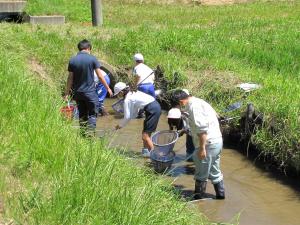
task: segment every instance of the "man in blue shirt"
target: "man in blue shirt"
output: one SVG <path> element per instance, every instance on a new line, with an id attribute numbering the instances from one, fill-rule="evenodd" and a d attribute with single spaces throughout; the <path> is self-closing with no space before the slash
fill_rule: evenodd
<path id="1" fill-rule="evenodd" d="M 112 92 L 107 83 L 103 75 L 100 70 L 100 64 L 98 60 L 91 53 L 92 48 L 91 43 L 87 40 L 83 40 L 78 43 L 78 47 L 79 51 L 78 54 L 70 59 L 68 67 L 69 74 L 66 87 L 65 94 L 65 99 L 67 99 L 72 88 L 73 93 L 73 97 L 77 104 L 79 113 L 79 121 L 82 135 L 86 136 L 89 128 L 90 135 L 95 131 L 97 114 L 98 114 L 99 104 L 98 97 L 96 93 L 94 78 L 94 71 L 95 71 L 100 81 L 105 87 L 110 95 L 112 97 Z"/>

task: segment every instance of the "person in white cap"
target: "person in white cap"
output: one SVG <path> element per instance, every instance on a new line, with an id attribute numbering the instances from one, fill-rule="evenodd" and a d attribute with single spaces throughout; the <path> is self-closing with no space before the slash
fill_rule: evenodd
<path id="1" fill-rule="evenodd" d="M 179 136 L 181 136 L 184 134 L 186 134 L 186 157 L 187 161 L 191 162 L 193 161 L 192 156 L 193 153 L 195 149 L 190 131 L 189 125 L 188 122 L 188 114 L 185 112 L 182 113 L 179 108 L 181 106 L 176 105 L 174 108 L 170 109 L 167 116 L 168 120 L 169 129 L 172 130 L 176 129 L 176 130 L 180 131 Z"/>
<path id="2" fill-rule="evenodd" d="M 135 66 L 133 70 L 133 74 L 136 78 L 135 79 L 135 83 L 137 87 L 138 90 L 145 93 L 150 95 L 155 98 L 155 90 L 154 86 L 155 76 L 154 71 L 148 66 L 144 64 L 144 58 L 142 54 L 138 53 L 136 54 L 135 54 L 133 58 L 135 63 Z"/>
<path id="3" fill-rule="evenodd" d="M 173 107 L 175 108 L 173 108 L 168 111 L 168 116 L 167 114 L 169 129 L 172 130 L 176 129 L 177 130 L 181 130 L 183 127 L 183 122 L 181 116 L 181 112 L 179 108 Z"/>
<path id="4" fill-rule="evenodd" d="M 143 147 L 142 152 L 143 157 L 150 157 L 150 151 L 154 149 L 153 143 L 151 139 L 151 133 L 156 130 L 161 113 L 161 108 L 159 104 L 154 97 L 151 96 L 140 91 L 131 91 L 128 85 L 122 82 L 117 82 L 114 87 L 114 96 L 116 96 L 124 98 L 124 117 L 122 121 L 116 127 L 116 129 L 120 129 L 126 126 L 129 121 L 136 118 L 140 110 L 145 110 L 145 117 L 142 134 Z"/>

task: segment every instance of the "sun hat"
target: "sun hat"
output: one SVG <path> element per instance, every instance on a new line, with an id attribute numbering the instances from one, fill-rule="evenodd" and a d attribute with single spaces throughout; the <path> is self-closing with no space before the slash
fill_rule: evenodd
<path id="1" fill-rule="evenodd" d="M 177 119 L 181 118 L 181 113 L 180 109 L 176 108 L 171 108 L 173 109 L 169 110 L 167 117 L 167 118 L 172 119 Z"/>
<path id="2" fill-rule="evenodd" d="M 144 61 L 144 58 L 142 54 L 140 53 L 136 53 L 133 58 L 135 62 L 136 61 Z"/>
<path id="3" fill-rule="evenodd" d="M 190 95 L 189 91 L 186 89 L 182 89 L 183 93 L 184 92 L 188 95 Z"/>
<path id="4" fill-rule="evenodd" d="M 129 87 L 123 82 L 119 82 L 115 84 L 114 89 L 114 95 L 112 96 L 116 96 L 117 95 L 126 88 Z"/>

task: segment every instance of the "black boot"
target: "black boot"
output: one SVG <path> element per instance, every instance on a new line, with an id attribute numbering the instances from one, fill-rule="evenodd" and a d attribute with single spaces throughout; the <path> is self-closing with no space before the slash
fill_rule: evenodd
<path id="1" fill-rule="evenodd" d="M 225 192 L 223 180 L 222 181 L 218 182 L 220 183 L 214 184 L 214 188 L 216 193 L 216 199 L 225 199 Z"/>
<path id="2" fill-rule="evenodd" d="M 197 199 L 201 199 L 205 198 L 205 194 L 207 182 L 205 181 L 200 181 L 196 180 L 195 183 L 195 192 L 194 199 L 197 200 Z"/>

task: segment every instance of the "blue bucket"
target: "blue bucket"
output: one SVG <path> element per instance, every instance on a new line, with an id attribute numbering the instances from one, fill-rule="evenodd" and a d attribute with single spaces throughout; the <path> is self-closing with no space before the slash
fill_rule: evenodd
<path id="1" fill-rule="evenodd" d="M 156 150 L 152 150 L 150 153 L 150 155 L 151 163 L 155 171 L 155 172 L 159 173 L 163 173 L 167 171 L 167 170 L 171 168 L 173 162 L 175 157 L 175 152 L 173 151 L 170 152 L 166 155 L 161 155 L 161 152 L 160 152 Z"/>

